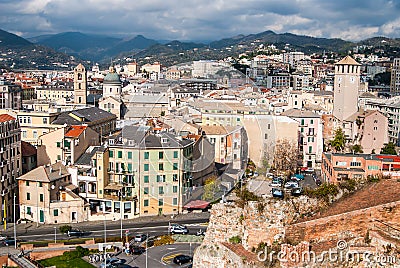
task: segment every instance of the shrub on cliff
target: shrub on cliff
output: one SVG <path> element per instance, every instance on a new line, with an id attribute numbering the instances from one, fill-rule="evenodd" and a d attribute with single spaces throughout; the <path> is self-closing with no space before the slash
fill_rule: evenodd
<path id="1" fill-rule="evenodd" d="M 323 183 L 320 187 L 319 187 L 315 189 L 306 188 L 304 193 L 308 196 L 313 198 L 317 198 L 322 199 L 328 202 L 330 202 L 329 201 L 331 197 L 335 197 L 339 192 L 338 186 L 334 184 Z"/>
<path id="2" fill-rule="evenodd" d="M 239 207 L 244 208 L 245 204 L 246 204 L 250 201 L 260 201 L 260 197 L 259 197 L 252 192 L 247 189 L 246 187 L 241 187 L 243 188 L 237 189 L 235 191 L 236 195 L 238 198 L 238 200 L 236 200 L 236 203 Z"/>
<path id="3" fill-rule="evenodd" d="M 233 244 L 239 244 L 243 241 L 242 240 L 240 236 L 237 235 L 229 238 L 229 242 Z"/>

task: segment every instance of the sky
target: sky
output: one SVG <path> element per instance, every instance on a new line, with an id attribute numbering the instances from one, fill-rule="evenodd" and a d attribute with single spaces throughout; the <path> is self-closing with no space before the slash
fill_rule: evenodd
<path id="1" fill-rule="evenodd" d="M 400 0 L 0 0 L 0 28 L 24 37 L 31 37 L 46 34 L 74 31 L 85 33 L 124 37 L 131 37 L 141 34 L 148 38 L 159 40 L 206 40 L 211 41 L 243 34 L 258 33 L 269 30 L 279 33 L 287 32 L 317 37 L 336 38 L 352 41 L 360 40 L 375 36 L 400 37 Z"/>

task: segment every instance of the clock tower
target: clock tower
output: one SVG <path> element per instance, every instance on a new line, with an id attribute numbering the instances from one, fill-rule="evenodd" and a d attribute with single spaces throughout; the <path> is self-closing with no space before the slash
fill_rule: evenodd
<path id="1" fill-rule="evenodd" d="M 87 73 L 85 67 L 81 64 L 79 64 L 74 70 L 74 103 L 77 104 L 85 104 L 86 106 L 87 96 Z"/>
<path id="2" fill-rule="evenodd" d="M 347 56 L 335 64 L 334 92 L 334 102 L 333 115 L 337 120 L 342 122 L 347 119 L 352 115 L 358 112 L 358 96 L 360 81 L 360 64 L 351 57 Z"/>

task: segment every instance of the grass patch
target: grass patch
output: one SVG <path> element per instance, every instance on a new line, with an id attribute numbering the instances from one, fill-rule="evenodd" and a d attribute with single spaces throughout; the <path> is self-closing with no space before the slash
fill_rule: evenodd
<path id="1" fill-rule="evenodd" d="M 62 240 L 57 240 L 57 243 L 63 243 L 66 245 L 72 245 L 81 244 L 85 244 L 85 241 L 92 240 L 92 238 L 78 238 L 74 239 Z M 49 243 L 54 243 L 54 241 L 46 240 L 48 241 L 37 241 L 25 242 L 21 242 L 21 245 L 28 244 L 33 244 L 34 247 L 47 247 Z"/>
<path id="2" fill-rule="evenodd" d="M 78 258 L 70 260 L 64 260 L 62 257 L 64 256 L 59 256 L 55 257 L 39 261 L 40 264 L 46 267 L 55 266 L 58 268 L 91 268 L 95 267 L 87 262 L 80 258 Z"/>

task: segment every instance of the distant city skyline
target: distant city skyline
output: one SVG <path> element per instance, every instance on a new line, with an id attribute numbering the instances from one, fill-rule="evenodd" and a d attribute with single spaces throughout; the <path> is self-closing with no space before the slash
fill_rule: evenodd
<path id="1" fill-rule="evenodd" d="M 354 41 L 376 36 L 400 37 L 400 1 L 376 0 L 331 1 L 313 0 L 229 0 L 204 1 L 195 0 L 183 1 L 173 0 L 165 1 L 159 0 L 136 1 L 122 0 L 94 0 L 88 1 L 68 0 L 1 0 L 0 5 L 2 12 L 0 18 L 1 28 L 8 31 L 24 37 L 31 37 L 46 34 L 52 34 L 71 31 L 78 31 L 83 33 L 130 37 L 141 34 L 149 38 L 169 40 L 215 40 L 242 34 L 248 34 L 271 30 L 278 33 L 286 32 L 317 37 L 338 38 Z"/>

